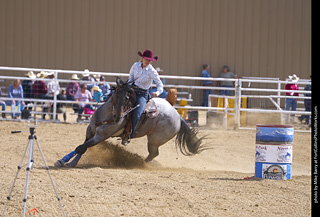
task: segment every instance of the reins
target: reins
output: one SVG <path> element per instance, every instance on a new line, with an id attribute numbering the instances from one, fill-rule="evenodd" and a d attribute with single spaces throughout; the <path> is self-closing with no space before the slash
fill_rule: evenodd
<path id="1" fill-rule="evenodd" d="M 122 113 L 122 117 L 125 117 L 126 116 L 136 109 L 141 106 L 141 103 L 133 107 L 129 107 L 126 111 Z M 96 127 L 106 124 L 114 123 L 115 122 L 112 118 L 111 120 L 106 120 L 99 122 L 97 122 L 95 123 Z M 126 104 L 122 106 L 126 106 L 125 107 L 130 103 L 124 103 Z M 114 96 L 116 92 L 115 91 L 112 95 L 113 98 Z M 102 100 L 104 101 L 100 101 L 103 102 L 108 101 L 106 100 Z M 114 104 L 112 107 L 113 111 L 114 109 Z M 128 101 L 130 101 L 129 99 Z M 117 92 L 117 89 L 116 90 Z M 112 103 L 113 105 L 113 102 Z"/>

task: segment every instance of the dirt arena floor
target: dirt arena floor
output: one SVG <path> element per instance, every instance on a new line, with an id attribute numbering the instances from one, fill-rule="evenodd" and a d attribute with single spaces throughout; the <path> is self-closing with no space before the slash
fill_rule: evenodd
<path id="1" fill-rule="evenodd" d="M 143 160 L 147 155 L 146 138 L 132 140 L 127 147 L 122 148 L 118 139 L 114 138 L 89 149 L 80 161 L 77 168 L 68 168 L 56 169 L 52 164 L 84 141 L 86 125 L 46 123 L 38 123 L 36 134 L 47 162 L 67 216 L 227 216 L 311 216 L 311 133 L 295 133 L 293 148 L 293 180 L 271 180 L 254 178 L 255 160 L 255 130 L 240 130 L 200 127 L 200 135 L 207 137 L 204 143 L 213 148 L 191 157 L 184 156 L 175 148 L 174 139 L 160 148 L 160 155 L 149 165 L 145 165 Z M 11 122 L 0 121 L 0 148 L 1 152 L 0 169 L 0 208 L 2 212 L 26 144 L 28 141 L 29 129 L 26 122 Z M 40 211 L 34 216 L 63 216 L 46 170 L 40 166 L 43 162 L 36 146 L 34 153 L 35 166 L 30 175 L 27 204 L 27 211 L 36 208 Z M 23 211 L 23 200 L 26 182 L 26 171 L 24 166 L 18 176 L 5 216 L 21 216 Z M 10 134 L 14 130 L 24 130 L 28 132 L 17 134 Z M 30 212 L 27 216 L 33 216 Z"/>

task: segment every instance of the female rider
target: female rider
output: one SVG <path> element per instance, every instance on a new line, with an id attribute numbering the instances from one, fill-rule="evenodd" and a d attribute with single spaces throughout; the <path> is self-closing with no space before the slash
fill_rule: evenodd
<path id="1" fill-rule="evenodd" d="M 142 62 L 137 62 L 133 64 L 131 68 L 128 82 L 132 82 L 137 87 L 134 90 L 136 94 L 136 102 L 134 106 L 140 105 L 132 111 L 132 131 L 130 137 L 133 138 L 134 136 L 134 131 L 146 104 L 148 99 L 148 90 L 154 81 L 157 87 L 157 91 L 153 93 L 153 97 L 159 96 L 163 91 L 163 84 L 160 78 L 158 73 L 150 63 L 153 61 L 157 61 L 158 57 L 153 55 L 153 50 L 146 50 L 142 53 L 138 51 L 138 55 L 142 57 Z M 122 145 L 127 145 L 128 143 L 129 135 L 124 134 L 122 140 Z"/>

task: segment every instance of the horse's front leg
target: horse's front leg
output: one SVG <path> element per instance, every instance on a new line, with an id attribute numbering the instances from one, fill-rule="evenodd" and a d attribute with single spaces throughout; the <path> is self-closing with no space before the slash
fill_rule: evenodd
<path id="1" fill-rule="evenodd" d="M 75 167 L 83 154 L 85 153 L 88 148 L 96 145 L 101 142 L 110 137 L 110 135 L 106 134 L 104 134 L 104 135 L 98 132 L 92 137 L 92 138 L 85 141 L 84 144 L 80 145 L 73 151 L 66 155 L 61 159 L 55 162 L 54 165 L 57 167 L 61 167 L 65 165 L 65 164 L 72 167 Z M 69 160 L 71 160 L 75 155 L 76 157 L 70 163 L 66 164 Z"/>

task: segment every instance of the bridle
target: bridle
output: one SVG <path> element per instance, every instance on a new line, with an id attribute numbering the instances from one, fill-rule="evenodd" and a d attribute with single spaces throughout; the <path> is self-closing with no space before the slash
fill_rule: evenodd
<path id="1" fill-rule="evenodd" d="M 120 118 L 124 117 L 125 116 L 133 110 L 132 106 L 134 105 L 135 97 L 135 96 L 131 96 L 130 92 L 133 93 L 135 92 L 129 87 L 124 87 L 122 88 L 126 88 L 126 95 L 125 97 L 126 99 L 123 105 L 121 105 L 121 112 L 122 110 L 125 111 L 120 113 Z M 117 87 L 112 95 L 112 110 L 113 114 L 115 112 L 116 102 L 116 97 L 117 91 L 122 87 Z M 132 98 L 134 97 L 134 99 Z"/>

